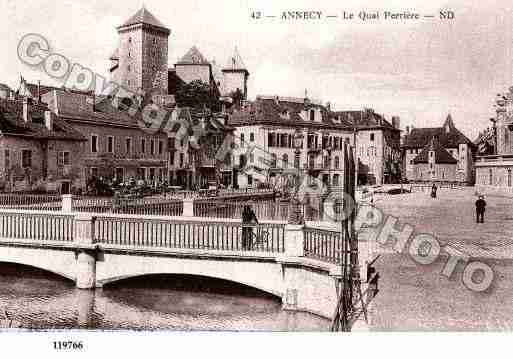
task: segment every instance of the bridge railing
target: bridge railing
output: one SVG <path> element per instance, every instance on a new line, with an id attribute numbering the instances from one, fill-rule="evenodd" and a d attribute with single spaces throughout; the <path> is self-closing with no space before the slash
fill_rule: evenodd
<path id="1" fill-rule="evenodd" d="M 29 240 L 40 241 L 57 241 L 72 242 L 74 237 L 74 216 L 57 214 L 54 212 L 41 212 L 37 213 L 28 211 L 18 212 L 20 211 L 0 211 L 0 238 Z"/>
<path id="2" fill-rule="evenodd" d="M 183 201 L 170 198 L 137 198 L 129 199 L 106 197 L 73 197 L 72 210 L 79 212 L 102 213 L 110 213 L 129 214 L 163 216 L 181 216 L 183 209 Z"/>
<path id="3" fill-rule="evenodd" d="M 0 196 L 0 209 L 21 209 L 28 210 L 51 211 L 60 211 L 62 207 L 61 195 L 46 194 L 38 195 L 10 193 L 2 193 Z"/>
<path id="4" fill-rule="evenodd" d="M 173 219 L 140 218 L 112 216 L 98 216 L 94 222 L 94 242 L 99 243 L 135 247 L 147 247 L 181 249 L 221 250 L 228 251 L 247 251 L 277 253 L 284 252 L 285 224 L 275 223 L 263 223 L 247 228 L 237 221 L 210 221 L 206 220 L 196 221 Z"/>
<path id="5" fill-rule="evenodd" d="M 208 218 L 224 218 L 241 219 L 243 210 L 248 203 L 242 201 L 238 202 L 234 202 L 214 200 L 196 200 L 194 203 L 194 216 Z M 289 213 L 289 202 L 264 201 L 251 202 L 251 206 L 258 220 L 266 220 L 287 221 Z M 317 206 L 313 206 L 306 204 L 302 204 L 301 209 L 303 216 L 306 221 L 318 221 L 322 220 L 322 209 Z"/>
<path id="6" fill-rule="evenodd" d="M 314 258 L 332 263 L 340 263 L 342 247 L 342 242 L 340 232 L 330 230 L 315 228 L 310 228 L 306 227 L 304 230 L 304 253 L 306 257 Z"/>

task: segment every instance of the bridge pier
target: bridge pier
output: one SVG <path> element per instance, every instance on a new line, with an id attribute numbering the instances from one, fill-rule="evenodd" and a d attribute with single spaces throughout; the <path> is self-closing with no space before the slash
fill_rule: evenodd
<path id="1" fill-rule="evenodd" d="M 94 224 L 95 218 L 90 215 L 84 214 L 75 215 L 74 224 L 74 240 L 77 246 L 76 286 L 80 289 L 94 289 L 96 286 L 96 264 L 97 250 L 93 243 Z"/>

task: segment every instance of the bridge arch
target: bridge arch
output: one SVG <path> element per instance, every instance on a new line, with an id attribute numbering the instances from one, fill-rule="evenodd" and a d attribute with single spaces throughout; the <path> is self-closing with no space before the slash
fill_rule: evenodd
<path id="1" fill-rule="evenodd" d="M 147 274 L 127 276 L 115 277 L 109 279 L 101 282 L 100 285 L 104 287 L 111 285 L 121 284 L 121 282 L 134 279 L 135 280 L 147 277 L 156 277 L 158 281 L 168 276 L 171 278 L 175 277 L 180 280 L 185 278 L 184 282 L 191 281 L 195 279 L 202 280 L 213 280 L 218 282 L 213 285 L 223 287 L 228 284 L 235 285 L 240 289 L 247 288 L 261 292 L 273 297 L 281 300 L 281 292 L 273 291 L 271 292 L 269 288 L 260 288 L 250 283 L 244 283 L 240 281 L 234 281 L 233 279 L 201 275 L 186 273 L 147 273 Z"/>
<path id="2" fill-rule="evenodd" d="M 19 260 L 15 261 L 2 259 L 0 262 L 0 267 L 5 264 L 9 265 L 10 264 L 20 265 L 28 268 L 32 268 L 40 271 L 50 273 L 61 278 L 75 282 L 75 277 L 68 273 L 64 273 L 59 270 L 49 267 L 38 264 L 32 264 L 31 265 L 32 261 Z"/>
<path id="3" fill-rule="evenodd" d="M 181 273 L 173 272 L 174 273 L 166 272 L 148 272 L 146 273 L 136 273 L 129 275 L 124 275 L 110 278 L 102 280 L 96 282 L 97 287 L 104 287 L 108 285 L 115 284 L 127 280 L 145 277 L 165 275 L 179 275 L 195 277 L 202 278 L 211 278 L 216 280 L 220 280 L 233 283 L 242 286 L 248 287 L 265 293 L 277 298 L 282 299 L 282 292 L 270 287 L 258 285 L 247 281 L 235 280 L 226 276 L 214 275 L 197 274 L 186 272 L 179 272 Z"/>
<path id="4" fill-rule="evenodd" d="M 105 262 L 97 262 L 96 275 L 96 286 L 101 288 L 105 285 L 130 278 L 152 275 L 183 275 L 208 277 L 232 282 L 256 289 L 280 298 L 284 297 L 282 266 L 274 261 L 265 261 L 259 262 L 255 261 L 227 260 L 223 261 L 212 259 L 182 258 L 171 257 L 151 258 L 144 256 L 105 254 Z M 102 265 L 109 262 L 116 265 Z"/>
<path id="5" fill-rule="evenodd" d="M 52 273 L 70 280 L 74 282 L 76 281 L 76 260 L 74 251 L 49 249 L 38 247 L 30 247 L 0 246 L 0 254 L 1 262 L 24 265 L 39 269 Z"/>

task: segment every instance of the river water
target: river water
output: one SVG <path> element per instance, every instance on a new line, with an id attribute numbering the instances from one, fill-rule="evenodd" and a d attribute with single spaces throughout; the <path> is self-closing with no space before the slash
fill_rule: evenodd
<path id="1" fill-rule="evenodd" d="M 0 263 L 0 310 L 5 309 L 11 317 L 26 327 L 46 329 L 53 328 L 122 329 L 151 330 L 163 329 L 172 330 L 316 331 L 327 331 L 330 325 L 329 321 L 311 314 L 282 311 L 280 300 L 257 290 L 212 278 L 179 276 L 160 276 L 142 277 L 120 282 L 94 291 L 77 290 L 72 282 L 48 273 L 22 266 Z M 370 319 L 370 329 L 376 331 L 417 330 L 511 330 L 513 326 L 513 266 L 511 261 L 490 261 L 496 276 L 493 286 L 484 293 L 472 292 L 463 285 L 459 273 L 448 279 L 440 275 L 443 262 L 428 266 L 417 265 L 407 256 L 391 254 L 381 256 L 377 263 L 377 268 L 381 276 L 379 287 L 380 291 L 373 302 Z"/>
<path id="2" fill-rule="evenodd" d="M 143 277 L 119 282 L 114 285 L 93 291 L 79 290 L 74 287 L 74 283 L 48 273 L 22 266 L 0 263 L 0 310 L 5 309 L 10 317 L 20 323 L 24 327 L 50 329 L 81 328 L 85 329 L 186 330 L 216 330 L 273 331 L 327 331 L 331 322 L 317 316 L 305 313 L 296 313 L 282 310 L 280 300 L 257 290 L 227 282 L 210 278 L 179 276 L 159 276 Z"/>

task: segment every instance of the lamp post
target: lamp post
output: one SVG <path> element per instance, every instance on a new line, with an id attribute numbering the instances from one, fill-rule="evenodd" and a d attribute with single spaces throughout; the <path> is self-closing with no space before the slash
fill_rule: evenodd
<path id="1" fill-rule="evenodd" d="M 301 225 L 304 224 L 304 220 L 300 206 L 299 194 L 300 184 L 300 156 L 302 145 L 303 133 L 298 129 L 296 129 L 293 135 L 293 143 L 295 158 L 294 162 L 296 169 L 295 187 L 293 196 L 290 201 L 291 206 L 289 210 L 289 218 L 288 220 L 289 224 Z"/>

